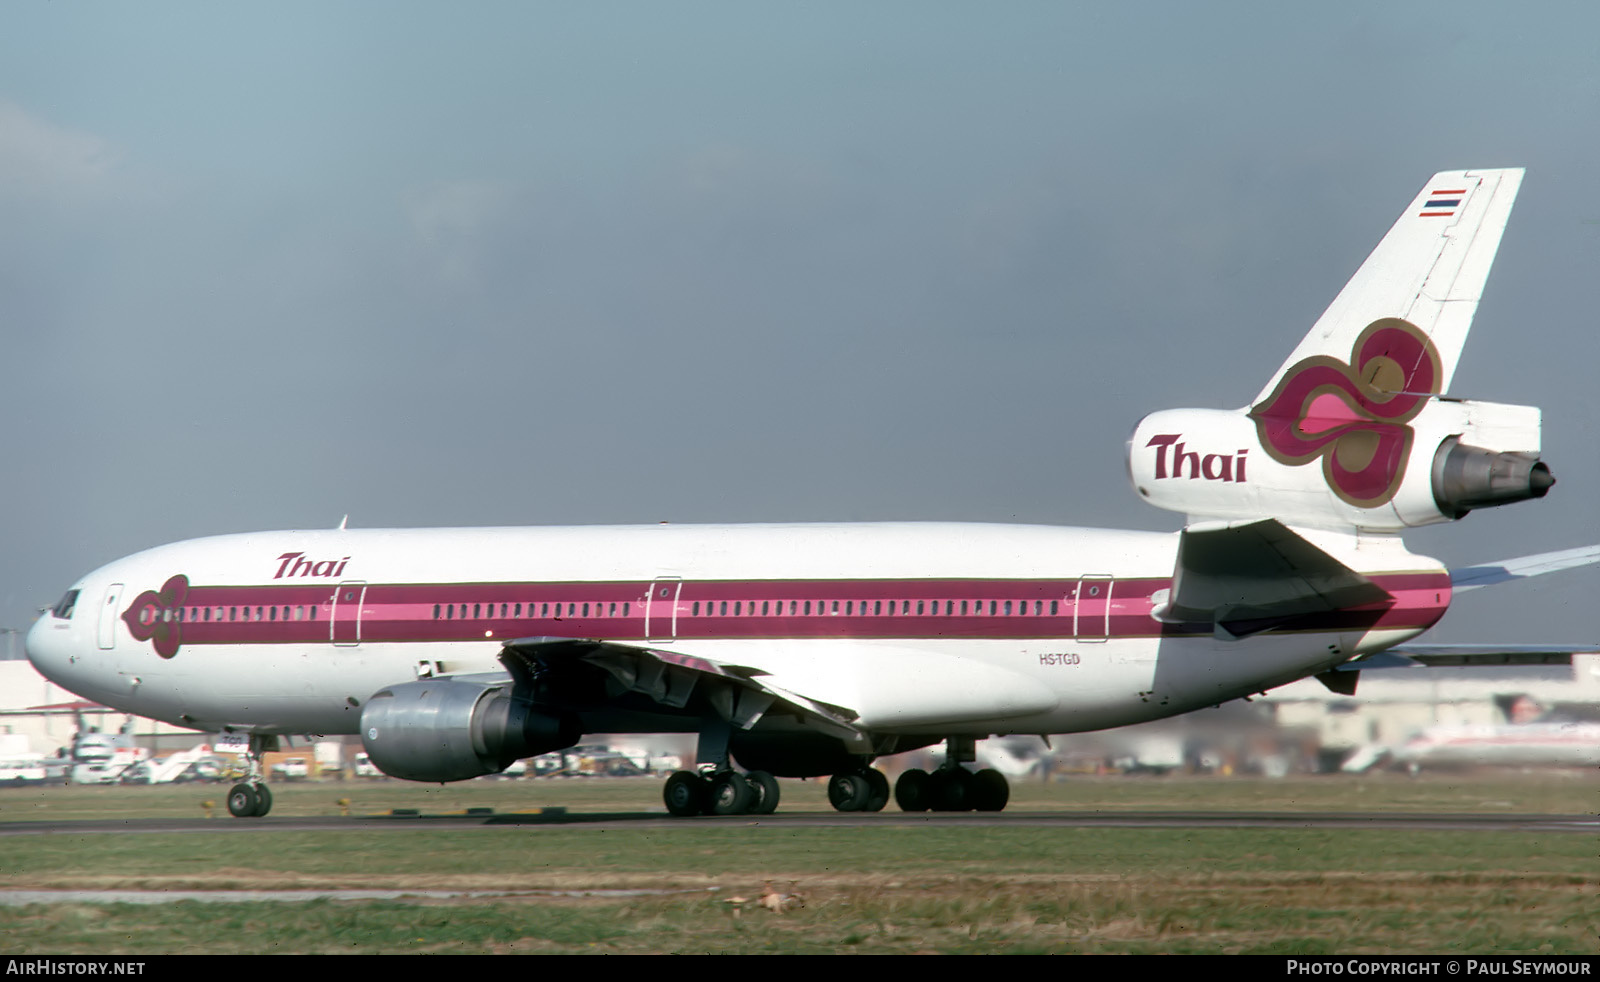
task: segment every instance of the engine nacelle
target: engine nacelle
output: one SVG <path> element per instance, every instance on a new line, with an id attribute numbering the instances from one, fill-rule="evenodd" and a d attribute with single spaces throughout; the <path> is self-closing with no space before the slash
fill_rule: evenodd
<path id="1" fill-rule="evenodd" d="M 1548 468 L 1535 454 L 1509 452 L 1501 453 L 1465 444 L 1457 437 L 1451 436 L 1441 443 L 1435 456 L 1432 474 L 1432 487 L 1440 510 L 1450 518 L 1460 518 L 1475 508 L 1491 507 L 1544 496 L 1555 481 Z"/>
<path id="2" fill-rule="evenodd" d="M 1538 408 L 1433 398 L 1419 411 L 1401 421 L 1357 415 L 1339 400 L 1312 401 L 1298 418 L 1276 417 L 1249 410 L 1170 410 L 1149 415 L 1139 423 L 1128 445 L 1129 477 L 1139 494 L 1154 505 L 1201 519 L 1276 518 L 1294 525 L 1389 532 L 1458 519 L 1473 509 L 1541 497 L 1555 481 L 1540 460 L 1540 414 Z"/>
<path id="3" fill-rule="evenodd" d="M 385 773 L 403 779 L 430 782 L 457 781 L 499 772 L 516 760 L 573 746 L 583 736 L 574 718 L 542 712 L 529 701 L 515 695 L 512 681 L 486 683 L 460 679 L 427 679 L 388 687 L 375 694 L 361 712 L 362 743 L 372 763 Z"/>

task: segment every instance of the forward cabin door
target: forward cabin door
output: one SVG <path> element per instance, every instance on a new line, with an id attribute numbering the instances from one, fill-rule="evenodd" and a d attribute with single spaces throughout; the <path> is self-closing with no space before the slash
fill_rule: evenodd
<path id="1" fill-rule="evenodd" d="M 682 587 L 682 578 L 675 576 L 661 576 L 650 582 L 645 608 L 645 638 L 650 641 L 669 641 L 675 638 L 678 600 Z"/>
<path id="2" fill-rule="evenodd" d="M 344 581 L 339 584 L 335 592 L 330 621 L 331 640 L 334 645 L 353 646 L 360 644 L 362 610 L 367 585 L 366 581 Z"/>
<path id="3" fill-rule="evenodd" d="M 100 606 L 98 626 L 98 647 L 103 650 L 114 650 L 116 637 L 116 626 L 118 619 L 118 602 L 125 584 L 115 583 L 108 586 L 103 602 Z"/>

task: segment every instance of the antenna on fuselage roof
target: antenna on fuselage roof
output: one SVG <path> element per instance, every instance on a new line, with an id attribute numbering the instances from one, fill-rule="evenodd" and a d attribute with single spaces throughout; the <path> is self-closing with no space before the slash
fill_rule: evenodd
<path id="1" fill-rule="evenodd" d="M 343 516 L 338 526 L 338 530 L 345 530 L 346 528 L 349 516 L 347 513 L 345 516 Z"/>

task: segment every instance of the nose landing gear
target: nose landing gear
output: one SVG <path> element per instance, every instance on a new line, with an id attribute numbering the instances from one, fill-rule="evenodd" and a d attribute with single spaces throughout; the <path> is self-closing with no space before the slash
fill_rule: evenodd
<path id="1" fill-rule="evenodd" d="M 263 778 L 262 753 L 271 745 L 276 747 L 276 737 L 252 734 L 249 738 L 249 746 L 245 755 L 249 774 L 245 781 L 232 787 L 227 797 L 228 811 L 236 818 L 263 817 L 269 813 L 272 806 L 272 795 Z"/>

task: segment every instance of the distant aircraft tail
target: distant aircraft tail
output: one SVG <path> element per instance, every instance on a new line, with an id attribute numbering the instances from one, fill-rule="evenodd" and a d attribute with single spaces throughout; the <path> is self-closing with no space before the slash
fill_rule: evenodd
<path id="1" fill-rule="evenodd" d="M 1541 462 L 1539 409 L 1441 398 L 1451 380 L 1522 178 L 1522 169 L 1441 172 L 1430 180 L 1249 407 L 1232 411 L 1185 409 L 1155 413 L 1141 421 L 1129 445 L 1129 470 L 1136 490 L 1153 504 L 1201 519 L 1277 519 L 1296 525 L 1387 532 L 1461 518 L 1472 509 L 1543 496 L 1554 480 Z"/>

